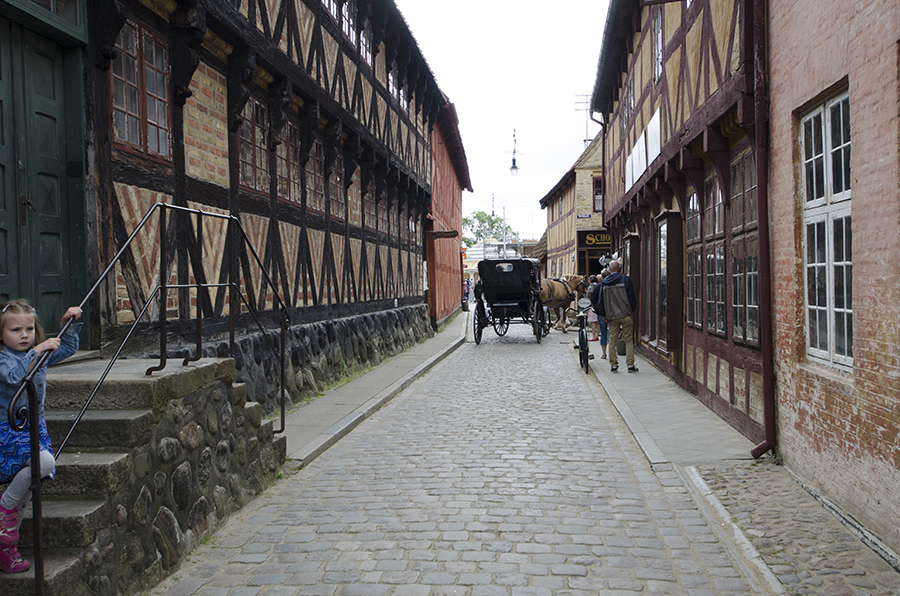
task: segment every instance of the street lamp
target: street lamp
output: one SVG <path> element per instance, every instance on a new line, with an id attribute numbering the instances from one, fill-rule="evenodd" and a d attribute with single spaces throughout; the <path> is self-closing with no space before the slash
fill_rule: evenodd
<path id="1" fill-rule="evenodd" d="M 518 172 L 518 168 L 516 164 L 516 145 L 515 128 L 514 130 L 513 138 L 514 142 L 514 147 L 513 151 L 512 164 L 510 168 L 511 175 L 515 176 Z"/>

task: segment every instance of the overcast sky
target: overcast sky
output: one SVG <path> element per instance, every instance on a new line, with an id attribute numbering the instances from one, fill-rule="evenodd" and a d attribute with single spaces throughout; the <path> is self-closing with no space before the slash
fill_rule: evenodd
<path id="1" fill-rule="evenodd" d="M 474 192 L 463 192 L 463 216 L 479 211 L 491 212 L 492 202 L 495 215 L 504 216 L 523 239 L 539 238 L 546 228 L 547 211 L 540 209 L 539 201 L 551 190 L 584 151 L 584 139 L 596 136 L 600 127 L 588 119 L 585 107 L 593 88 L 609 0 L 563 0 L 554 4 L 532 0 L 455 0 L 446 3 L 435 0 L 394 0 L 406 20 L 441 89 L 456 106 Z M 515 128 L 518 175 L 514 177 L 509 172 L 512 161 Z"/>

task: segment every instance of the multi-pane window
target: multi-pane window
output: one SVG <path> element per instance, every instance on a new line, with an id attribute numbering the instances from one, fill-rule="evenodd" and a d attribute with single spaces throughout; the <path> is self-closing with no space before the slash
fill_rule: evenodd
<path id="1" fill-rule="evenodd" d="M 141 26 L 127 21 L 117 39 L 116 45 L 117 55 L 112 64 L 111 73 L 112 90 L 113 140 L 129 149 L 148 156 L 171 160 L 171 135 L 169 89 L 169 66 L 167 60 L 167 48 L 163 41 Z"/>
<path id="2" fill-rule="evenodd" d="M 705 237 L 711 237 L 720 234 L 724 231 L 724 207 L 722 193 L 717 175 L 714 175 L 704 181 L 705 215 L 704 221 L 705 225 Z"/>
<path id="3" fill-rule="evenodd" d="M 310 155 L 306 165 L 307 203 L 307 208 L 318 211 L 324 211 L 325 203 L 325 179 L 324 174 L 325 170 L 324 151 L 322 143 L 316 138 L 310 151 Z"/>
<path id="4" fill-rule="evenodd" d="M 387 74 L 387 86 L 388 94 L 392 97 L 397 97 L 397 85 L 398 77 L 396 63 L 392 63 L 390 69 Z"/>
<path id="5" fill-rule="evenodd" d="M 698 198 L 696 192 L 692 192 L 688 195 L 686 203 L 685 226 L 685 238 L 686 242 L 698 241 L 700 238 L 700 212 Z"/>
<path id="6" fill-rule="evenodd" d="M 708 247 L 706 258 L 707 263 L 706 276 L 707 294 L 706 298 L 707 316 L 707 329 L 712 332 L 723 334 L 725 330 L 725 262 L 724 245 L 719 244 Z"/>
<path id="7" fill-rule="evenodd" d="M 603 212 L 603 182 L 602 178 L 594 178 L 593 181 L 593 208 L 594 212 Z"/>
<path id="8" fill-rule="evenodd" d="M 355 0 L 346 0 L 341 8 L 342 14 L 341 24 L 344 35 L 355 45 L 357 40 L 356 35 L 356 11 Z"/>
<path id="9" fill-rule="evenodd" d="M 698 327 L 702 325 L 701 311 L 702 303 L 702 268 L 701 251 L 699 246 L 687 251 L 686 276 L 686 315 L 687 323 Z"/>
<path id="10" fill-rule="evenodd" d="M 731 172 L 732 185 L 731 204 L 732 228 L 736 231 L 744 230 L 754 226 L 757 219 L 757 189 L 755 160 L 752 151 L 746 151 L 732 163 Z"/>
<path id="11" fill-rule="evenodd" d="M 243 121 L 239 130 L 240 144 L 240 184 L 248 188 L 263 192 L 269 192 L 269 176 L 268 149 L 266 140 L 268 126 L 266 105 L 251 97 L 245 105 L 242 114 Z"/>
<path id="12" fill-rule="evenodd" d="M 653 37 L 654 83 L 659 82 L 662 77 L 663 69 L 663 39 L 662 16 L 662 8 L 656 8 L 653 20 Z"/>
<path id="13" fill-rule="evenodd" d="M 302 193 L 300 177 L 301 172 L 299 155 L 300 151 L 299 130 L 293 123 L 288 122 L 281 131 L 281 142 L 277 148 L 277 172 L 278 180 L 277 189 L 278 197 L 299 204 L 302 200 Z"/>
<path id="14" fill-rule="evenodd" d="M 370 23 L 367 18 L 360 32 L 359 52 L 362 59 L 365 63 L 371 67 L 373 64 L 372 39 L 372 32 Z"/>
<path id="15" fill-rule="evenodd" d="M 657 254 L 658 276 L 657 284 L 658 292 L 659 339 L 664 342 L 668 339 L 667 330 L 667 223 L 664 221 L 660 221 L 657 236 Z"/>
<path id="16" fill-rule="evenodd" d="M 339 153 L 335 159 L 332 171 L 329 177 L 329 195 L 328 199 L 329 207 L 329 213 L 332 218 L 343 220 L 346 218 L 345 209 L 345 201 L 343 179 L 343 157 Z"/>
<path id="17" fill-rule="evenodd" d="M 804 198 L 804 221 L 807 345 L 809 355 L 830 362 L 852 365 L 853 351 L 852 290 L 852 224 L 850 198 L 850 128 L 849 97 L 844 94 L 809 112 L 801 121 L 801 153 L 803 157 L 802 194 Z"/>
<path id="18" fill-rule="evenodd" d="M 363 207 L 365 226 L 370 229 L 377 229 L 375 194 L 375 186 L 374 181 L 370 181 L 366 192 L 363 199 Z"/>
<path id="19" fill-rule="evenodd" d="M 389 230 L 389 213 L 390 209 L 383 199 L 378 206 L 377 210 L 378 226 L 378 231 L 386 234 Z"/>
<path id="20" fill-rule="evenodd" d="M 734 237 L 732 243 L 732 329 L 734 339 L 755 343 L 759 342 L 758 305 L 759 301 L 758 282 L 758 243 L 755 229 L 756 219 L 756 180 L 755 161 L 751 151 L 746 151 L 737 156 L 732 162 L 731 171 L 731 218 Z"/>
<path id="21" fill-rule="evenodd" d="M 322 0 L 323 5 L 331 16 L 338 21 L 340 13 L 340 9 L 338 5 L 338 0 Z"/>

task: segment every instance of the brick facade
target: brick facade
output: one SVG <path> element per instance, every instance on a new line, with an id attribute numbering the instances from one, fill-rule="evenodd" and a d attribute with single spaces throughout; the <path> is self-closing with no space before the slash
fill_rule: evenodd
<path id="1" fill-rule="evenodd" d="M 791 2 L 776 0 L 769 4 L 771 128 L 770 182 L 779 442 L 786 463 L 806 480 L 888 544 L 900 551 L 900 381 L 900 244 L 897 239 L 900 221 L 898 122 L 898 42 L 900 38 L 900 6 L 895 0 Z M 843 93 L 848 93 L 852 147 L 851 171 L 853 298 L 852 363 L 828 363 L 808 352 L 806 332 L 804 197 L 801 193 L 802 157 L 798 151 L 802 117 L 813 107 Z"/>

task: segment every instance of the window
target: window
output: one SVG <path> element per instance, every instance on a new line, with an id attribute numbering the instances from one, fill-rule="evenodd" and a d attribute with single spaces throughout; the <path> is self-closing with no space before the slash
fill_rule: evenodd
<path id="1" fill-rule="evenodd" d="M 756 344 L 759 340 L 758 242 L 755 228 L 756 220 L 756 181 L 755 160 L 752 152 L 748 150 L 736 156 L 731 164 L 731 217 L 733 234 L 732 249 L 732 333 L 735 340 Z"/>
<path id="2" fill-rule="evenodd" d="M 593 197 L 594 195 L 593 208 L 594 212 L 603 212 L 603 182 L 602 178 L 593 178 Z"/>
<path id="3" fill-rule="evenodd" d="M 392 63 L 390 69 L 387 74 L 387 88 L 388 94 L 392 97 L 397 97 L 397 79 L 398 79 L 396 63 Z"/>
<path id="4" fill-rule="evenodd" d="M 699 246 L 687 251 L 686 276 L 686 319 L 688 324 L 694 326 L 698 327 L 702 325 L 701 313 L 702 303 L 702 266 L 701 251 Z"/>
<path id="5" fill-rule="evenodd" d="M 852 225 L 850 199 L 850 141 L 849 98 L 845 93 L 806 114 L 801 121 L 801 154 L 803 158 L 802 194 L 804 201 L 807 348 L 809 356 L 834 363 L 852 365 L 853 351 L 852 294 Z"/>
<path id="6" fill-rule="evenodd" d="M 708 248 L 706 257 L 707 263 L 706 275 L 707 289 L 706 303 L 707 307 L 707 330 L 724 335 L 725 329 L 725 262 L 724 245 L 718 244 Z"/>
<path id="7" fill-rule="evenodd" d="M 732 163 L 731 172 L 732 184 L 731 203 L 732 225 L 733 230 L 738 231 L 744 230 L 755 225 L 757 217 L 757 202 L 756 195 L 757 189 L 755 161 L 752 151 L 746 151 Z"/>
<path id="8" fill-rule="evenodd" d="M 717 174 L 713 174 L 711 177 L 707 178 L 704 184 L 705 212 L 704 224 L 706 229 L 704 234 L 707 238 L 721 234 L 724 230 L 724 207 L 722 194 Z"/>
<path id="9" fill-rule="evenodd" d="M 687 205 L 685 217 L 685 238 L 686 242 L 698 241 L 700 238 L 700 212 L 698 198 L 696 192 L 690 192 L 686 200 Z"/>
<path id="10" fill-rule="evenodd" d="M 339 13 L 338 0 L 322 0 L 322 4 L 326 9 L 329 14 L 336 20 L 340 19 L 339 18 Z"/>
<path id="11" fill-rule="evenodd" d="M 657 239 L 658 287 L 658 297 L 659 337 L 662 342 L 667 341 L 667 230 L 667 223 L 661 220 L 659 224 Z"/>
<path id="12" fill-rule="evenodd" d="M 344 35 L 349 39 L 351 43 L 355 45 L 357 40 L 356 35 L 356 8 L 354 0 L 346 0 L 341 7 L 342 13 L 341 25 Z"/>
<path id="13" fill-rule="evenodd" d="M 276 154 L 277 160 L 277 174 L 278 178 L 277 191 L 279 198 L 300 204 L 302 197 L 300 178 L 300 161 L 299 157 L 300 145 L 298 128 L 288 121 L 282 130 L 281 135 L 281 142 L 278 146 Z"/>
<path id="14" fill-rule="evenodd" d="M 267 113 L 266 108 L 262 103 L 251 97 L 245 105 L 242 114 L 243 122 L 239 130 L 240 144 L 240 184 L 245 187 L 262 192 L 269 192 L 269 177 L 268 150 L 266 141 L 267 121 Z"/>
<path id="15" fill-rule="evenodd" d="M 662 16 L 662 7 L 656 9 L 653 21 L 653 39 L 654 43 L 653 48 L 654 72 L 654 83 L 658 83 L 661 80 L 663 72 L 663 39 Z"/>
<path id="16" fill-rule="evenodd" d="M 367 18 L 360 33 L 360 38 L 359 49 L 360 55 L 364 62 L 372 68 L 373 63 L 372 42 L 372 35 L 371 26 Z"/>
<path id="17" fill-rule="evenodd" d="M 365 225 L 368 229 L 377 229 L 375 194 L 375 185 L 374 181 L 369 181 L 367 192 L 366 192 L 363 199 L 363 206 Z"/>
<path id="18" fill-rule="evenodd" d="M 112 90 L 113 138 L 114 142 L 146 156 L 171 160 L 169 81 L 166 45 L 159 38 L 141 26 L 131 22 L 126 22 L 116 41 L 117 56 L 112 64 L 111 72 Z"/>
<path id="19" fill-rule="evenodd" d="M 346 218 L 345 209 L 345 202 L 343 180 L 343 157 L 339 153 L 334 161 L 331 173 L 329 177 L 329 195 L 328 199 L 329 207 L 329 212 L 332 218 L 343 220 Z"/>
<path id="20" fill-rule="evenodd" d="M 319 140 L 315 138 L 306 167 L 307 209 L 319 211 L 324 211 L 325 201 L 324 193 L 325 189 L 324 168 L 324 148 Z"/>

